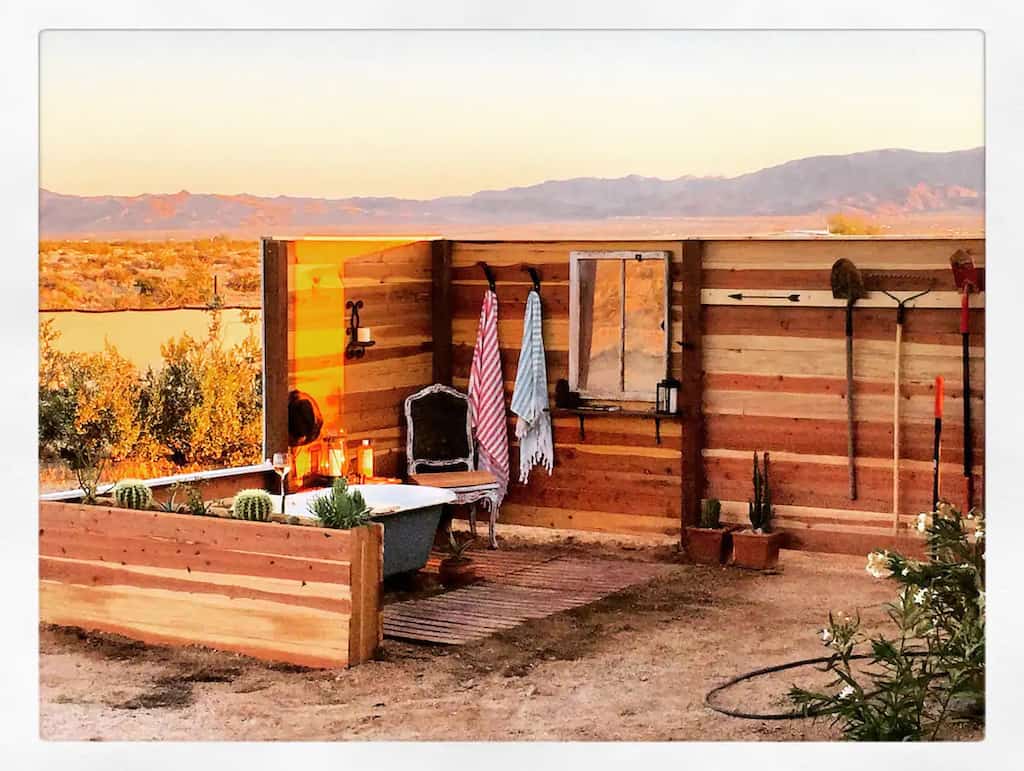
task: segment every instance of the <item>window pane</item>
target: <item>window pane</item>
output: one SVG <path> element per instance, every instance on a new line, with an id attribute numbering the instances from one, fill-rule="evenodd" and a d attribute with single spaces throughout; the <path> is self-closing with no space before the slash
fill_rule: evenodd
<path id="1" fill-rule="evenodd" d="M 665 356 L 665 332 L 663 326 L 665 310 L 665 262 L 661 259 L 648 259 L 643 261 L 625 260 L 626 319 L 625 336 L 625 391 L 649 394 L 651 399 L 655 398 L 657 383 L 666 375 Z"/>
<path id="2" fill-rule="evenodd" d="M 579 344 L 579 389 L 593 393 L 617 393 L 621 390 L 620 373 L 621 271 L 620 260 L 581 260 L 579 265 L 580 317 Z"/>

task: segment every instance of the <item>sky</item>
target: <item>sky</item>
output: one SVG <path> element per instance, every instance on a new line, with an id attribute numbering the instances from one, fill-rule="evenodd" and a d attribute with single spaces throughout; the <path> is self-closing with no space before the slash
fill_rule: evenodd
<path id="1" fill-rule="evenodd" d="M 48 190 L 83 195 L 177 192 L 338 197 L 359 195 L 431 198 L 575 177 L 738 175 L 802 157 L 896 147 L 934 152 L 984 145 L 984 39 L 979 31 L 822 32 L 678 31 L 637 32 L 103 31 L 43 31 L 40 43 L 40 185 Z"/>

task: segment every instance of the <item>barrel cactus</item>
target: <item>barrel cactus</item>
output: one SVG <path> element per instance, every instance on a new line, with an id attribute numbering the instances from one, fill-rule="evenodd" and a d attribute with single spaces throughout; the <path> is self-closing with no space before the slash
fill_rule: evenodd
<path id="1" fill-rule="evenodd" d="M 124 479 L 117 482 L 113 489 L 113 495 L 119 507 L 140 510 L 149 508 L 153 501 L 152 491 L 141 481 L 136 479 Z"/>
<path id="2" fill-rule="evenodd" d="M 240 519 L 265 522 L 270 520 L 272 508 L 272 500 L 270 494 L 260 489 L 245 489 L 235 495 L 232 508 L 234 517 Z"/>

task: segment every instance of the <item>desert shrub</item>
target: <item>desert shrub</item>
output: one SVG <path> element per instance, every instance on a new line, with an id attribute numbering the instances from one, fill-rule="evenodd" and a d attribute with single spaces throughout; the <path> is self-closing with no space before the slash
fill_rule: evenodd
<path id="1" fill-rule="evenodd" d="M 254 294 L 260 291 L 261 285 L 261 277 L 257 272 L 245 273 L 230 276 L 227 281 L 227 285 L 229 289 L 245 294 Z"/>
<path id="2" fill-rule="evenodd" d="M 932 515 L 920 514 L 919 528 L 927 534 L 927 560 L 911 560 L 897 553 L 874 552 L 868 556 L 867 571 L 877 578 L 890 578 L 901 587 L 896 599 L 886 609 L 897 631 L 894 637 L 866 635 L 860 631 L 860 619 L 829 614 L 829 625 L 820 632 L 823 642 L 834 651 L 825 669 L 835 676 L 824 693 L 793 687 L 789 697 L 806 713 L 824 717 L 839 726 L 849 740 L 892 741 L 935 739 L 951 721 L 981 723 L 984 714 L 985 646 L 984 517 L 970 513 L 965 518 L 958 509 L 944 503 Z M 858 647 L 869 647 L 868 666 L 863 670 L 854 669 Z M 966 521 L 977 520 L 973 535 Z"/>
<path id="3" fill-rule="evenodd" d="M 876 235 L 881 233 L 881 228 L 876 224 L 870 222 L 864 218 L 855 215 L 839 212 L 828 216 L 827 223 L 829 233 L 840 235 Z"/>
<path id="4" fill-rule="evenodd" d="M 58 334 L 47 320 L 40 327 L 39 424 L 40 453 L 44 458 L 60 457 L 71 468 L 88 499 L 93 499 L 106 460 L 126 458 L 139 439 L 137 407 L 141 386 L 134 366 L 109 345 L 102 353 L 66 353 L 58 351 L 55 346 Z"/>

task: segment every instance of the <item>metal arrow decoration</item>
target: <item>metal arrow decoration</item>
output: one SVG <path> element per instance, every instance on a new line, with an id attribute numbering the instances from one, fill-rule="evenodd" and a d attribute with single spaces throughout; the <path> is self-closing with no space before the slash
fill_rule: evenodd
<path id="1" fill-rule="evenodd" d="M 791 302 L 800 302 L 800 294 L 796 293 L 787 295 L 756 295 L 750 294 L 736 293 L 728 295 L 729 298 L 741 301 L 745 299 L 768 299 L 787 300 Z"/>

